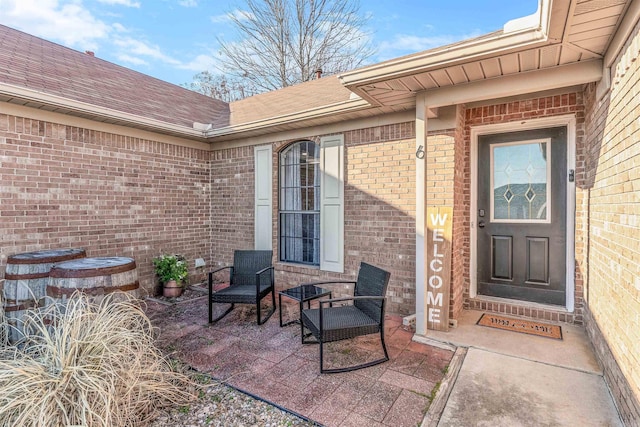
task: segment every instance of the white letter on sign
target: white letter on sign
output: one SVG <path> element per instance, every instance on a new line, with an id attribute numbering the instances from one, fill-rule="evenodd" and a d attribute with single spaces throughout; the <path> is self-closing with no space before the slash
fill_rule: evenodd
<path id="1" fill-rule="evenodd" d="M 437 215 L 431 214 L 431 220 L 432 224 L 443 226 L 445 224 L 448 214 L 441 215 L 439 212 Z"/>
<path id="2" fill-rule="evenodd" d="M 439 247 L 435 242 L 434 244 L 433 253 L 433 257 L 437 257 L 440 258 L 444 257 L 444 254 L 440 253 L 438 253 L 439 251 Z"/>
<path id="3" fill-rule="evenodd" d="M 438 293 L 434 298 L 434 294 L 430 291 L 428 291 L 428 295 L 427 302 L 428 305 L 442 306 L 443 298 L 443 297 L 442 293 Z"/>
<path id="4" fill-rule="evenodd" d="M 436 323 L 440 323 L 440 309 L 436 308 L 429 308 L 428 313 L 428 321 Z"/>
<path id="5" fill-rule="evenodd" d="M 437 289 L 443 286 L 442 278 L 440 276 L 434 275 L 429 278 L 429 285 L 433 288 Z"/>

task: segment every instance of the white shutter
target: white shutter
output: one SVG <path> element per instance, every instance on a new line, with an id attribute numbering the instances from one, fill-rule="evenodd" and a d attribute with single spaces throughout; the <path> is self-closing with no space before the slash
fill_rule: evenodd
<path id="1" fill-rule="evenodd" d="M 343 135 L 331 135 L 333 136 L 322 137 L 320 142 L 321 148 L 320 157 L 321 179 L 321 207 L 320 268 L 323 270 L 344 273 L 344 139 Z"/>
<path id="2" fill-rule="evenodd" d="M 256 250 L 272 250 L 272 149 L 271 145 L 254 147 L 255 171 L 255 210 L 254 214 L 255 220 L 255 229 L 254 233 Z"/>

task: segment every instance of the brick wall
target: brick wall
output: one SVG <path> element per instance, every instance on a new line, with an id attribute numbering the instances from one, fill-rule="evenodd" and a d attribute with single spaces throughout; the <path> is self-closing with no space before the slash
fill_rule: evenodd
<path id="1" fill-rule="evenodd" d="M 276 262 L 276 285 L 279 290 L 309 281 L 341 279 L 353 279 L 356 275 L 360 261 L 365 261 L 391 271 L 391 277 L 388 292 L 388 312 L 407 314 L 415 312 L 415 124 L 411 122 L 345 132 L 345 273 L 341 274 L 321 271 L 316 268 L 278 262 L 277 220 L 278 216 L 278 153 L 293 142 L 305 139 L 319 143 L 320 135 L 312 135 L 299 139 L 273 142 L 273 190 L 274 212 L 273 245 Z M 212 165 L 212 180 L 215 188 L 222 186 L 222 194 L 214 194 L 212 206 L 213 252 L 229 258 L 233 248 L 241 246 L 253 247 L 254 181 L 253 147 L 246 147 L 214 151 Z M 337 294 L 347 293 L 346 287 L 336 287 Z M 226 222 L 230 219 L 236 223 L 232 227 Z"/>
<path id="2" fill-rule="evenodd" d="M 452 273 L 450 299 L 450 310 L 452 318 L 457 319 L 464 309 L 464 289 L 469 286 L 468 273 L 470 267 L 469 263 L 468 250 L 470 243 L 468 216 L 471 196 L 469 190 L 471 183 L 471 179 L 469 171 L 466 165 L 470 164 L 470 153 L 465 142 L 464 124 L 465 118 L 465 107 L 458 104 L 456 111 L 456 126 L 454 136 L 454 158 L 453 162 L 454 172 L 453 186 L 454 198 L 453 202 L 454 212 L 452 235 Z"/>
<path id="3" fill-rule="evenodd" d="M 184 254 L 189 261 L 191 273 L 195 281 L 194 257 L 209 258 L 209 211 L 211 190 L 208 169 L 208 151 L 53 123 L 0 114 L 0 273 L 3 278 L 8 255 L 37 250 L 74 247 L 85 248 L 88 256 L 128 256 L 136 260 L 141 285 L 146 292 L 153 292 L 156 285 L 151 259 L 163 252 Z"/>
<path id="4" fill-rule="evenodd" d="M 576 171 L 576 185 L 580 188 L 584 179 L 584 161 L 580 154 L 583 150 L 584 142 L 584 108 L 582 92 L 573 92 L 552 96 L 519 100 L 497 104 L 467 108 L 465 112 L 465 129 L 464 133 L 465 145 L 464 165 L 466 177 L 470 176 L 470 158 L 468 154 L 470 147 L 470 130 L 474 126 L 521 121 L 522 120 L 573 114 L 576 118 L 576 147 L 577 152 Z M 531 317 L 546 320 L 582 324 L 582 310 L 584 301 L 582 276 L 577 271 L 575 283 L 575 309 L 573 313 L 544 308 L 526 307 L 522 305 L 476 299 L 470 298 L 469 288 L 468 266 L 466 265 L 462 272 L 465 276 L 464 297 L 464 304 L 465 308 Z M 464 212 L 467 216 L 463 222 L 465 236 L 469 236 L 469 211 L 466 204 Z M 576 253 L 582 253 L 581 238 L 577 233 L 576 238 Z M 465 245 L 463 259 L 469 259 L 469 245 Z M 582 203 L 582 196 L 578 191 L 576 202 L 578 206 Z M 470 192 L 470 182 L 464 187 Z M 575 229 L 579 230 L 582 225 L 578 222 Z M 454 274 L 462 274 L 456 270 Z"/>
<path id="5" fill-rule="evenodd" d="M 213 264 L 219 266 L 230 265 L 233 260 L 233 249 L 254 249 L 254 196 L 255 192 L 254 183 L 254 147 L 242 147 L 224 150 L 213 151 L 211 155 L 211 180 L 213 191 L 211 197 L 211 239 Z"/>
<path id="6" fill-rule="evenodd" d="M 589 219 L 584 228 L 584 241 L 587 247 L 578 260 L 578 266 L 587 280 L 586 294 L 590 315 L 587 322 L 587 328 L 603 367 L 605 376 L 615 398 L 623 420 L 629 425 L 640 425 L 640 112 L 640 68 L 638 58 L 640 54 L 640 22 L 612 67 L 611 90 L 601 99 L 597 99 L 596 85 L 589 85 L 585 92 L 587 120 L 586 141 L 583 153 L 585 166 L 583 185 L 582 216 Z"/>
<path id="7" fill-rule="evenodd" d="M 391 274 L 387 297 L 387 311 L 406 315 L 415 312 L 415 122 L 345 133 L 346 178 L 345 187 L 345 268 L 355 272 L 361 260 L 388 270 Z"/>

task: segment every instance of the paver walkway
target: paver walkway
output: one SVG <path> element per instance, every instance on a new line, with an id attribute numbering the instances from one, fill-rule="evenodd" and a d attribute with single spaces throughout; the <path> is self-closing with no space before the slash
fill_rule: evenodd
<path id="1" fill-rule="evenodd" d="M 415 426 L 420 424 L 428 407 L 432 390 L 443 377 L 454 352 L 410 341 L 413 333 L 401 329 L 401 317 L 387 316 L 385 322 L 385 335 L 390 361 L 376 366 L 347 373 L 319 374 L 319 350 L 316 344 L 301 345 L 299 324 L 279 328 L 277 311 L 264 325 L 256 325 L 255 310 L 238 304 L 235 310 L 216 324 L 208 325 L 206 296 L 197 299 L 169 306 L 149 301 L 147 312 L 152 321 L 160 330 L 159 345 L 174 356 L 195 368 L 237 387 L 327 426 Z M 356 339 L 352 346 L 347 342 L 333 343 L 329 351 L 329 361 L 336 364 L 349 363 L 361 358 L 380 357 L 381 352 L 378 335 Z M 296 304 L 284 305 L 287 315 Z"/>

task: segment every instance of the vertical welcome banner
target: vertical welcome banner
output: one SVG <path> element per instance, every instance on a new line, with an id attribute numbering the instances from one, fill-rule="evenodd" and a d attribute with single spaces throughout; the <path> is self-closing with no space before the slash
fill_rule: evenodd
<path id="1" fill-rule="evenodd" d="M 451 207 L 427 207 L 426 224 L 426 275 L 427 305 L 426 309 L 427 329 L 432 330 L 447 331 L 449 324 L 450 273 L 451 269 L 451 244 L 453 211 Z"/>

